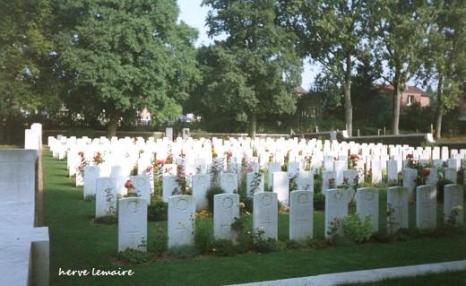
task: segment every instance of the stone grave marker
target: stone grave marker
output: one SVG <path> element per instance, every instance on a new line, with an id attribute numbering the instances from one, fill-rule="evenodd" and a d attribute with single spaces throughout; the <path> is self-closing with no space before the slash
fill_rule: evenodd
<path id="1" fill-rule="evenodd" d="M 290 213 L 289 238 L 292 240 L 304 240 L 313 238 L 313 191 L 298 190 L 300 191 L 292 191 L 290 194 Z"/>
<path id="2" fill-rule="evenodd" d="M 211 185 L 211 178 L 210 174 L 198 174 L 200 175 L 196 175 L 192 176 L 192 188 L 193 196 L 195 201 L 196 209 L 197 210 L 207 209 L 208 205 L 208 202 L 206 196 L 207 192 L 209 189 Z"/>
<path id="3" fill-rule="evenodd" d="M 194 241 L 194 228 L 195 206 L 192 196 L 184 195 L 177 195 L 169 197 L 168 208 L 168 248 L 187 245 L 193 245 Z"/>
<path id="4" fill-rule="evenodd" d="M 177 176 L 174 176 L 168 175 L 166 176 L 162 176 L 162 186 L 163 200 L 164 202 L 168 202 L 170 197 L 177 191 L 178 187 Z"/>
<path id="5" fill-rule="evenodd" d="M 109 177 L 102 177 L 96 179 L 96 218 L 108 216 L 115 216 L 117 208 L 117 194 L 113 180 Z"/>
<path id="6" fill-rule="evenodd" d="M 277 195 L 278 201 L 286 205 L 288 205 L 289 199 L 289 182 L 288 173 L 286 172 L 275 172 L 274 171 L 272 181 L 273 179 L 273 192 L 278 194 Z"/>
<path id="7" fill-rule="evenodd" d="M 409 197 L 407 189 L 402 187 L 395 186 L 387 188 L 387 229 L 389 233 L 394 233 L 401 229 L 408 229 L 409 217 Z"/>
<path id="8" fill-rule="evenodd" d="M 147 251 L 147 203 L 145 199 L 136 197 L 131 197 L 118 200 L 118 251 L 121 252 L 130 249 L 142 251 Z"/>
<path id="9" fill-rule="evenodd" d="M 214 238 L 217 239 L 235 240 L 235 233 L 232 229 L 231 226 L 235 219 L 240 217 L 239 208 L 239 194 L 219 194 L 214 196 Z"/>
<path id="10" fill-rule="evenodd" d="M 444 186 L 444 204 L 443 208 L 444 218 L 445 223 L 453 225 L 464 225 L 464 192 L 462 186 L 457 184 L 448 184 Z"/>
<path id="11" fill-rule="evenodd" d="M 356 212 L 362 220 L 369 216 L 372 227 L 372 232 L 374 233 L 378 231 L 379 227 L 379 194 L 375 188 L 359 188 L 356 193 Z"/>
<path id="12" fill-rule="evenodd" d="M 416 227 L 419 229 L 432 229 L 436 228 L 437 222 L 437 217 L 436 210 L 437 206 L 436 189 L 435 189 L 428 185 L 421 185 L 416 188 Z"/>
<path id="13" fill-rule="evenodd" d="M 99 174 L 100 170 L 98 166 L 86 166 L 84 170 L 84 182 L 83 193 L 84 199 L 88 199 L 94 197 L 96 194 L 96 189 L 97 183 L 96 181 L 99 176 Z"/>
<path id="14" fill-rule="evenodd" d="M 330 238 L 337 233 L 342 234 L 341 219 L 348 215 L 348 199 L 349 193 L 347 190 L 337 189 L 328 189 L 325 193 L 325 237 Z"/>
<path id="15" fill-rule="evenodd" d="M 272 192 L 262 192 L 254 194 L 253 203 L 253 231 L 256 233 L 262 233 L 262 238 L 266 239 L 268 238 L 277 239 L 278 231 L 278 211 L 277 194 Z"/>

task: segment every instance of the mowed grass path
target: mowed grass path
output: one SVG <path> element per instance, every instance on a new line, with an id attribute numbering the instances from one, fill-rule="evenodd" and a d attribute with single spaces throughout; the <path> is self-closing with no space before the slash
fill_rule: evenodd
<path id="1" fill-rule="evenodd" d="M 117 225 L 97 225 L 92 223 L 94 212 L 94 201 L 83 201 L 82 188 L 74 188 L 74 180 L 67 177 L 66 162 L 52 159 L 50 152 L 44 152 L 44 176 L 46 192 L 46 224 L 50 227 L 51 247 L 51 285 L 219 285 L 305 276 L 325 273 L 414 264 L 466 259 L 466 237 L 460 235 L 438 238 L 429 238 L 390 243 L 370 243 L 359 245 L 337 246 L 314 250 L 289 250 L 265 254 L 245 254 L 232 257 L 221 257 L 203 256 L 187 259 L 161 259 L 138 265 L 121 265 L 115 262 L 117 246 Z M 93 268 L 108 270 L 120 268 L 134 270 L 136 275 L 129 277 L 70 277 L 58 276 L 58 269 L 89 270 Z M 166 228 L 166 223 L 150 223 L 148 237 L 149 251 L 156 231 Z M 317 236 L 323 236 L 323 212 L 315 212 L 315 231 Z M 279 237 L 287 238 L 287 216 L 281 216 Z"/>

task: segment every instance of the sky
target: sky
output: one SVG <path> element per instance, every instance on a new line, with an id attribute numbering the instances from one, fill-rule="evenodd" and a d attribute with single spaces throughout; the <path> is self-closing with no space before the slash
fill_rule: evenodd
<path id="1" fill-rule="evenodd" d="M 208 7 L 201 5 L 202 0 L 178 0 L 178 5 L 180 9 L 180 19 L 192 27 L 196 28 L 199 32 L 198 41 L 197 39 L 196 46 L 209 45 L 213 42 L 207 35 L 207 28 L 205 25 L 205 21 L 208 11 Z M 305 59 L 304 66 L 304 71 L 302 75 L 302 82 L 301 86 L 307 90 L 320 70 L 318 66 L 309 64 Z"/>

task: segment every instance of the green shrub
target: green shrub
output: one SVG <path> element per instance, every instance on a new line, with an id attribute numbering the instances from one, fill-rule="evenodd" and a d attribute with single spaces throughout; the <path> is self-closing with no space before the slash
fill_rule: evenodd
<path id="1" fill-rule="evenodd" d="M 153 250 L 156 256 L 162 256 L 167 251 L 167 247 L 168 239 L 166 231 L 165 231 L 161 229 L 157 229 L 159 230 L 155 232 L 155 235 L 153 239 L 154 241 L 153 246 Z"/>
<path id="2" fill-rule="evenodd" d="M 321 191 L 322 185 L 322 175 L 318 173 L 314 174 L 314 193 L 317 193 Z"/>
<path id="3" fill-rule="evenodd" d="M 125 263 L 134 264 L 138 264 L 147 262 L 150 258 L 150 254 L 147 252 L 131 249 L 125 249 L 127 250 L 118 253 L 118 259 L 125 262 Z"/>
<path id="4" fill-rule="evenodd" d="M 350 240 L 357 243 L 362 243 L 366 241 L 370 238 L 372 231 L 372 226 L 370 221 L 370 217 L 365 217 L 363 221 L 359 216 L 355 214 L 356 215 L 349 215 L 342 219 L 341 221 L 343 232 L 345 237 Z"/>
<path id="5" fill-rule="evenodd" d="M 289 240 L 287 241 L 286 242 L 286 248 L 291 249 L 298 249 L 303 247 L 304 246 L 301 242 L 294 240 Z"/>
<path id="6" fill-rule="evenodd" d="M 219 186 L 215 185 L 208 189 L 206 196 L 208 203 L 208 210 L 212 213 L 213 213 L 214 205 L 214 197 L 215 195 L 224 193 L 224 190 Z"/>
<path id="7" fill-rule="evenodd" d="M 214 255 L 221 256 L 232 256 L 236 254 L 238 250 L 231 240 L 222 239 L 220 240 L 215 240 L 212 242 L 212 246 L 211 250 Z"/>
<path id="8" fill-rule="evenodd" d="M 148 207 L 148 220 L 151 221 L 165 221 L 167 220 L 168 212 L 168 204 L 162 201 L 157 201 L 153 203 L 151 203 Z"/>
<path id="9" fill-rule="evenodd" d="M 254 234 L 253 244 L 254 250 L 260 253 L 266 253 L 275 251 L 278 247 L 277 242 L 275 239 L 269 238 L 265 238 L 264 235 L 264 231 L 260 230 Z"/>
<path id="10" fill-rule="evenodd" d="M 205 220 L 197 220 L 196 223 L 194 239 L 196 247 L 201 254 L 208 254 L 211 248 L 213 240 L 213 236 L 212 229 L 211 225 Z"/>
<path id="11" fill-rule="evenodd" d="M 184 246 L 179 246 L 173 247 L 168 250 L 168 254 L 171 256 L 178 258 L 189 258 L 197 256 L 199 253 L 198 249 L 196 247 L 189 245 L 182 245 Z"/>
<path id="12" fill-rule="evenodd" d="M 104 217 L 99 217 L 94 219 L 94 223 L 99 224 L 115 224 L 119 221 L 118 220 L 116 216 L 102 216 Z"/>
<path id="13" fill-rule="evenodd" d="M 314 192 L 313 200 L 314 202 L 314 210 L 320 210 L 320 211 L 324 210 L 325 206 L 325 195 L 323 195 L 319 190 L 318 192 Z"/>

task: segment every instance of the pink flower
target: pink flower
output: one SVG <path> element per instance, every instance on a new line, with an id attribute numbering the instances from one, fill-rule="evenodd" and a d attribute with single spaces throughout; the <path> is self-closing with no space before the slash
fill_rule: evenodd
<path id="1" fill-rule="evenodd" d="M 124 186 L 125 186 L 126 189 L 133 189 L 134 187 L 133 183 L 130 179 L 126 181 Z"/>

